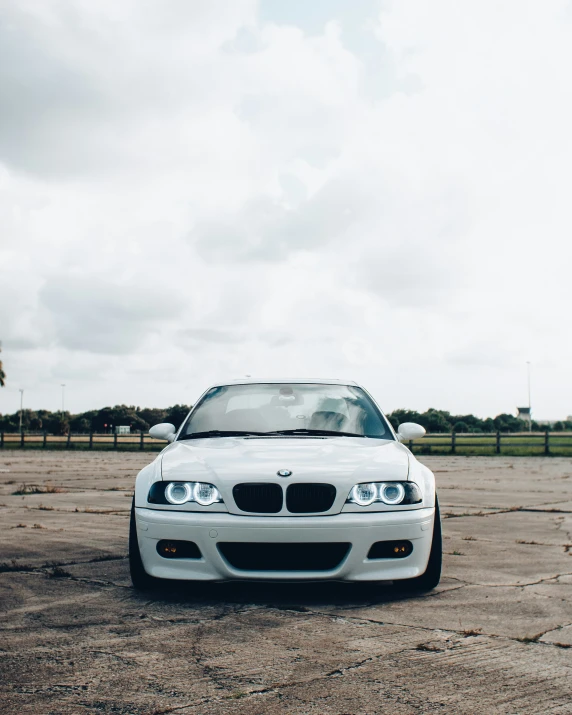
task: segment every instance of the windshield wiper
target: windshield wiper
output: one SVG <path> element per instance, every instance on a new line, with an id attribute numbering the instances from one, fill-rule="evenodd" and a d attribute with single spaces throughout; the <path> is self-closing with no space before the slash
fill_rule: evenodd
<path id="1" fill-rule="evenodd" d="M 263 432 L 256 431 L 224 430 L 212 430 L 188 434 L 179 436 L 178 440 L 186 440 L 204 438 L 241 436 L 264 436 L 287 435 L 314 436 L 331 436 L 354 437 L 364 438 L 366 435 L 332 430 L 297 428 L 299 429 L 292 429 Z"/>
<path id="2" fill-rule="evenodd" d="M 211 430 L 207 431 L 199 432 L 179 436 L 178 440 L 183 440 L 203 438 L 218 437 L 244 436 L 257 435 L 262 435 L 267 434 L 266 432 L 246 431 L 233 430 L 229 431 L 221 430 Z"/>
<path id="3" fill-rule="evenodd" d="M 317 429 L 298 428 L 298 429 L 277 430 L 277 431 L 267 433 L 265 434 L 288 435 L 298 435 L 335 436 L 362 437 L 366 435 L 340 431 Z"/>

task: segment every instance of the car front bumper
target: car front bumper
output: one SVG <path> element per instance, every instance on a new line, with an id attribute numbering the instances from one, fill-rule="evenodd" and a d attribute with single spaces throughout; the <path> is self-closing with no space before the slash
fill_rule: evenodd
<path id="1" fill-rule="evenodd" d="M 146 572 L 153 577 L 167 579 L 211 581 L 240 580 L 322 580 L 357 581 L 395 580 L 413 578 L 425 572 L 431 547 L 435 508 L 426 508 L 390 513 L 386 512 L 362 514 L 348 513 L 319 517 L 265 517 L 233 515 L 226 513 L 198 513 L 166 511 L 136 507 L 135 512 L 139 547 Z M 301 543 L 347 542 L 352 545 L 347 555 L 336 568 L 326 571 L 251 571 L 234 568 L 221 554 L 216 546 L 220 542 Z M 161 557 L 157 551 L 158 540 L 182 540 L 196 543 L 202 555 L 201 559 L 173 559 Z M 367 555 L 373 542 L 407 540 L 413 543 L 413 552 L 406 558 L 368 559 Z"/>

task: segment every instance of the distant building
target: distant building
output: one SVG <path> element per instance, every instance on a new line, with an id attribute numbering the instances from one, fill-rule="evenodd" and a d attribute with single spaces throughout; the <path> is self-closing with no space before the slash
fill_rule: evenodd
<path id="1" fill-rule="evenodd" d="M 124 434 L 130 434 L 131 429 L 130 426 L 119 425 L 121 426 L 115 426 L 115 433 L 119 435 Z"/>
<path id="2" fill-rule="evenodd" d="M 532 423 L 531 422 L 531 407 L 517 407 L 517 418 L 523 421 L 528 424 Z"/>

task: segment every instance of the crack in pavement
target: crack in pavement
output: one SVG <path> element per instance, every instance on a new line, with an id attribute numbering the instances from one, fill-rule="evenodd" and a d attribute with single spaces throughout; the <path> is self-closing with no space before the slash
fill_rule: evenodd
<path id="1" fill-rule="evenodd" d="M 38 576 L 42 575 L 49 578 L 55 578 L 63 580 L 67 579 L 79 582 L 92 584 L 102 586 L 109 586 L 124 589 L 133 590 L 133 587 L 129 585 L 119 584 L 112 581 L 109 581 L 97 579 L 91 579 L 84 577 L 74 576 L 68 573 L 64 574 L 50 575 L 49 568 L 39 567 L 27 570 L 7 570 L 0 572 L 1 573 L 17 574 L 24 576 Z"/>
<path id="2" fill-rule="evenodd" d="M 164 709 L 154 710 L 152 715 L 164 715 L 189 708 L 195 708 L 200 705 L 209 704 L 228 700 L 249 698 L 256 695 L 273 694 L 280 694 L 280 690 L 318 682 L 328 678 L 342 677 L 348 672 L 359 668 L 369 663 L 384 657 L 392 659 L 405 652 L 415 650 L 415 648 L 407 647 L 390 654 L 384 653 L 371 656 L 354 664 L 329 672 L 294 681 L 279 682 L 262 688 L 253 689 L 237 694 L 228 694 L 217 697 L 208 696 L 179 706 L 171 706 Z"/>
<path id="3" fill-rule="evenodd" d="M 540 584 L 546 582 L 555 580 L 564 576 L 568 576 L 572 575 L 572 572 L 567 572 L 563 573 L 560 573 L 553 576 L 542 578 L 532 582 L 526 583 L 495 584 L 487 583 L 475 583 L 467 582 L 465 587 L 478 587 L 495 588 L 508 587 L 523 588 Z"/>
<path id="4" fill-rule="evenodd" d="M 572 626 L 572 621 L 571 623 L 560 625 L 554 628 L 548 629 L 549 630 L 543 632 L 539 637 L 543 637 L 547 634 L 549 633 L 558 631 Z"/>
<path id="5" fill-rule="evenodd" d="M 467 635 L 466 630 L 460 630 L 449 628 L 442 628 L 407 624 L 389 621 L 380 621 L 376 619 L 368 618 L 361 618 L 353 616 L 341 616 L 335 613 L 331 613 L 313 610 L 308 610 L 306 613 L 318 615 L 332 620 L 339 619 L 345 619 L 349 621 L 355 621 L 362 625 L 369 623 L 381 626 L 390 626 L 399 627 L 433 633 L 437 632 L 454 634 L 464 637 L 481 637 L 510 642 L 515 642 L 522 643 L 522 639 L 515 637 L 498 635 L 498 634 L 480 632 L 477 634 Z M 551 628 L 534 636 L 535 640 L 530 642 L 543 646 L 555 646 L 559 648 L 562 647 L 553 643 L 537 642 L 535 638 L 541 638 L 547 633 L 561 628 L 561 627 Z M 300 614 L 300 612 L 292 610 L 292 613 Z"/>
<path id="6" fill-rule="evenodd" d="M 535 505 L 526 506 L 519 506 L 504 508 L 482 505 L 451 505 L 443 504 L 441 509 L 477 509 L 481 511 L 473 513 L 462 513 L 458 514 L 447 512 L 442 512 L 442 519 L 462 518 L 471 517 L 485 517 L 502 514 L 523 512 L 534 513 L 563 513 L 565 514 L 572 513 L 572 510 L 564 510 L 555 508 L 545 509 L 535 508 Z M 546 502 L 543 504 L 551 504 L 566 503 L 571 500 L 567 499 L 562 501 L 554 501 Z M 485 512 L 481 510 L 487 509 L 491 511 Z"/>

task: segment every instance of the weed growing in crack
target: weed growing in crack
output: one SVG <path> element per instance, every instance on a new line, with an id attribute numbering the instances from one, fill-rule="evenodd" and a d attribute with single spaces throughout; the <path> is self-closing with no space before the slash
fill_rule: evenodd
<path id="1" fill-rule="evenodd" d="M 57 578 L 70 577 L 73 575 L 57 565 L 56 565 L 51 567 L 51 568 L 48 572 L 48 576 L 51 578 Z"/>
<path id="2" fill-rule="evenodd" d="M 9 562 L 11 563 L 5 562 L 0 563 L 0 572 L 13 572 L 28 571 L 33 569 L 33 567 L 27 564 L 18 563 L 14 558 Z"/>
<path id="3" fill-rule="evenodd" d="M 443 518 L 451 518 L 472 517 L 470 516 L 481 517 L 489 515 L 484 512 L 480 511 L 472 513 L 468 512 L 463 512 L 459 513 L 447 512 L 442 515 Z"/>
<path id="4" fill-rule="evenodd" d="M 545 634 L 543 633 L 542 632 L 532 636 L 517 637 L 516 640 L 522 643 L 528 644 L 532 643 L 536 643 L 540 641 L 538 640 Z"/>
<path id="5" fill-rule="evenodd" d="M 27 485 L 26 483 L 22 483 L 11 495 L 17 496 L 33 494 L 43 493 L 39 485 Z"/>
<path id="6" fill-rule="evenodd" d="M 35 494 L 58 493 L 66 492 L 65 488 L 49 484 L 42 486 L 35 484 L 31 484 L 21 483 L 17 490 L 12 493 L 12 495 L 21 496 Z"/>

